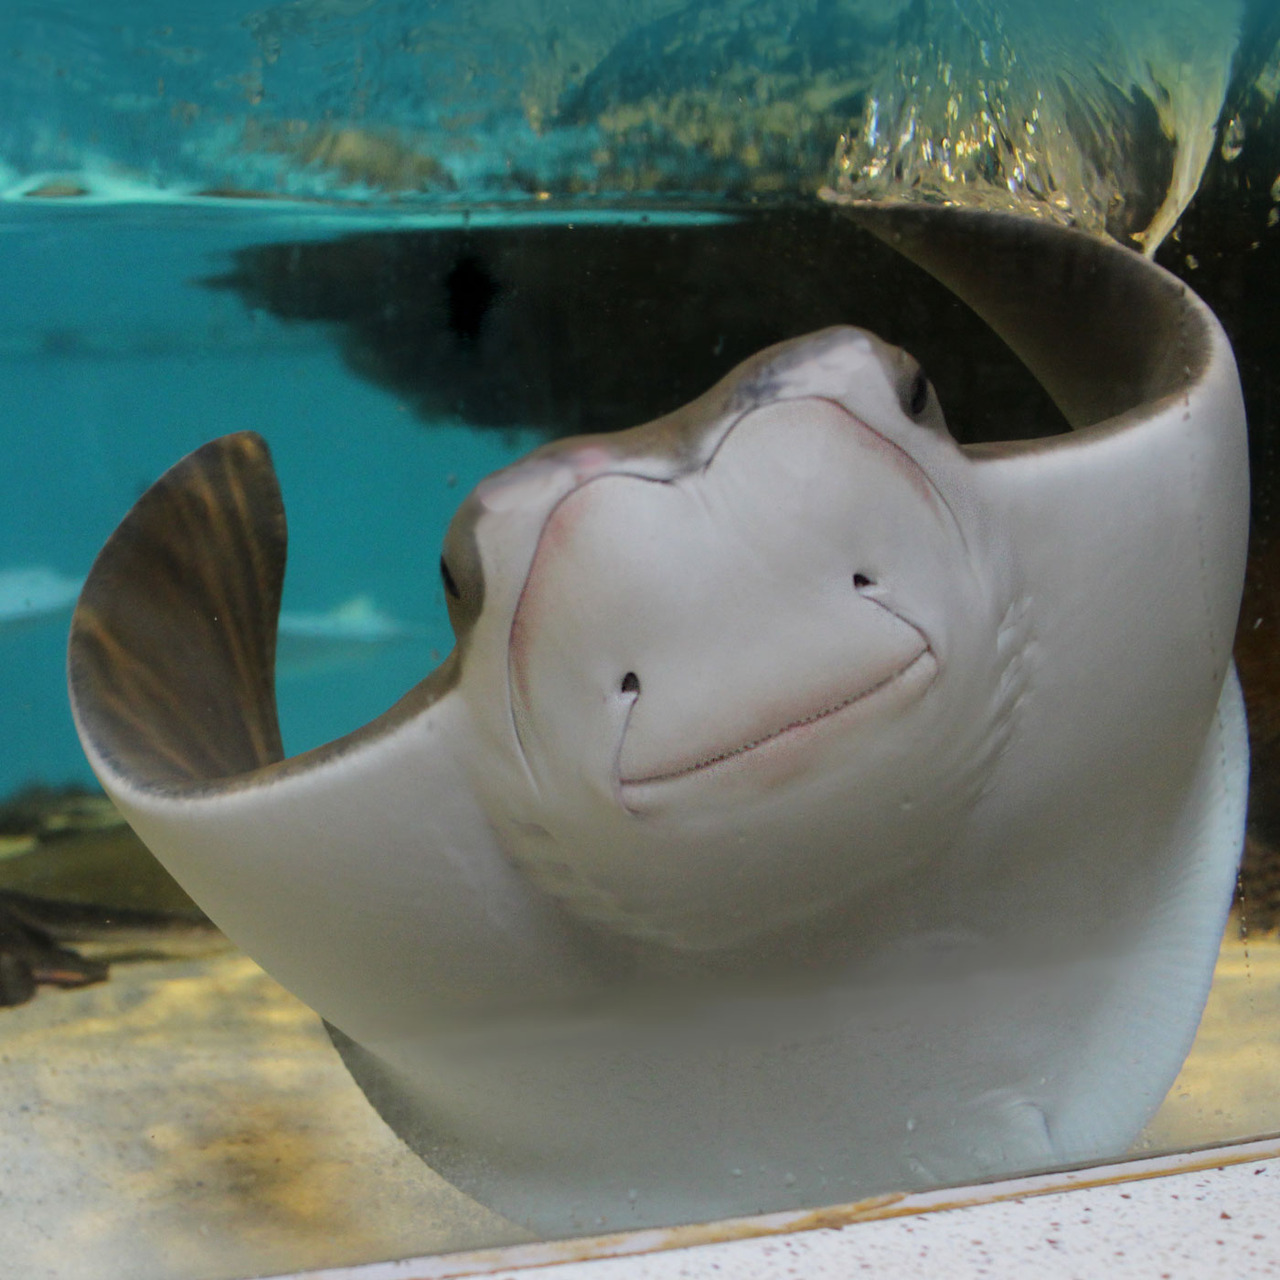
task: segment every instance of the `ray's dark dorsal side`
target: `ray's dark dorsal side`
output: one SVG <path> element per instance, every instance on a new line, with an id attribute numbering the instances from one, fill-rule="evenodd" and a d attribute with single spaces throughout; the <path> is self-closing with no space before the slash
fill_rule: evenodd
<path id="1" fill-rule="evenodd" d="M 1066 234 L 1054 224 L 954 208 L 850 202 L 835 199 L 849 217 L 935 277 L 974 309 L 1026 364 L 1075 428 L 1093 425 L 1182 392 L 1202 378 L 1212 357 L 1209 329 L 1203 313 L 1176 278 L 1155 269 L 1135 252 L 1085 234 Z"/>
<path id="2" fill-rule="evenodd" d="M 145 493 L 108 540 L 88 577 L 74 620 L 69 649 L 69 683 L 80 729 L 118 772 L 156 789 L 179 788 L 247 773 L 284 758 L 274 695 L 276 633 L 286 559 L 286 517 L 267 446 L 259 435 L 246 432 L 214 440 L 175 465 Z"/>

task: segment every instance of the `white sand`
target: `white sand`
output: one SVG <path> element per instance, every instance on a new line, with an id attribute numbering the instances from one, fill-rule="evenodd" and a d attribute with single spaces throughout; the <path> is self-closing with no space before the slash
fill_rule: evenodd
<path id="1" fill-rule="evenodd" d="M 108 984 L 75 992 L 43 991 L 30 1005 L 0 1012 L 0 1276 L 78 1280 L 210 1280 L 457 1249 L 524 1238 L 522 1232 L 452 1189 L 405 1150 L 377 1118 L 347 1076 L 314 1015 L 236 951 L 209 957 L 117 965 Z M 1199 1037 L 1180 1079 L 1139 1145 L 1144 1151 L 1198 1145 L 1280 1129 L 1280 941 L 1244 945 L 1228 937 Z"/>
<path id="2" fill-rule="evenodd" d="M 245 1276 L 524 1239 L 526 1234 L 480 1207 L 434 1175 L 386 1129 L 347 1075 L 314 1014 L 237 951 L 199 959 L 117 965 L 108 984 L 73 992 L 44 991 L 26 1007 L 0 1011 L 0 1242 L 0 1276 L 86 1280 Z"/>

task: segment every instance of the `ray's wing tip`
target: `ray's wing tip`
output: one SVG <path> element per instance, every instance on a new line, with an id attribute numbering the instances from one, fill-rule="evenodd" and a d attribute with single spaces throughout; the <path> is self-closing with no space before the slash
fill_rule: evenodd
<path id="1" fill-rule="evenodd" d="M 222 436 L 189 453 L 147 489 L 108 538 L 85 581 L 72 618 L 68 654 L 69 694 L 78 733 L 92 762 L 143 788 L 205 783 L 252 771 L 283 757 L 274 698 L 274 651 L 287 541 L 282 500 L 268 446 L 260 433 L 245 431 Z"/>
<path id="2" fill-rule="evenodd" d="M 1053 216 L 920 200 L 865 200 L 840 191 L 826 197 L 844 216 L 939 280 L 1000 336 L 1048 391 L 1073 427 L 1093 426 L 1185 393 L 1207 376 L 1222 348 L 1214 335 L 1220 328 L 1203 302 L 1180 280 L 1142 254 L 1105 235 L 1065 224 Z"/>
<path id="3" fill-rule="evenodd" d="M 976 225 L 1005 236 L 1020 234 L 1082 245 L 1089 244 L 1121 250 L 1125 247 L 1107 235 L 1065 221 L 1048 210 L 1041 212 L 1033 208 L 990 208 L 955 200 L 900 197 L 870 198 L 823 187 L 818 194 L 821 200 L 876 235 L 936 234 L 942 225 L 958 230 Z"/>
<path id="4" fill-rule="evenodd" d="M 200 453 L 206 450 L 220 450 L 237 453 L 246 461 L 273 466 L 269 444 L 263 435 L 256 430 L 245 429 L 218 437 L 194 452 Z"/>

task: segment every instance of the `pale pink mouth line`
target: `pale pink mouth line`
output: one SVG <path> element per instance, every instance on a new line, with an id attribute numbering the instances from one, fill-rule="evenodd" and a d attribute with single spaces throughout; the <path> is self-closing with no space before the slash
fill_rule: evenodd
<path id="1" fill-rule="evenodd" d="M 814 714 L 798 719 L 765 736 L 673 771 L 632 779 L 620 779 L 620 786 L 630 787 L 670 781 L 708 769 L 759 748 L 793 731 L 833 716 L 874 695 L 904 676 L 923 659 L 932 655 L 932 649 L 928 645 L 904 665 L 872 686 Z"/>

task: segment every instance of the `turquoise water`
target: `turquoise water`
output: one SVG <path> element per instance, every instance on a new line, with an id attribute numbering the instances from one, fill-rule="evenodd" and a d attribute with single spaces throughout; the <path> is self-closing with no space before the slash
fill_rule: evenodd
<path id="1" fill-rule="evenodd" d="M 817 203 L 821 185 L 870 196 L 912 192 L 1063 217 L 1148 250 L 1182 218 L 1159 259 L 1205 294 L 1236 342 L 1251 416 L 1255 523 L 1250 588 L 1262 674 L 1273 669 L 1280 604 L 1275 567 L 1274 304 L 1280 257 L 1280 112 L 1275 105 L 1280 2 L 1096 0 L 1066 11 L 1030 3 L 871 0 L 639 0 L 628 6 L 585 0 L 306 0 L 172 4 L 63 0 L 0 13 L 0 580 L 35 569 L 74 585 L 140 492 L 187 451 L 224 432 L 257 429 L 271 443 L 291 527 L 284 609 L 294 643 L 282 650 L 277 692 L 287 753 L 343 735 L 380 713 L 440 662 L 452 644 L 438 571 L 441 536 L 473 483 L 558 432 L 637 423 L 685 402 L 765 343 L 840 321 L 863 324 L 920 356 L 961 441 L 1055 432 L 1063 422 L 1013 359 L 915 270 L 869 257 Z M 35 616 L 17 587 L 0 597 L 0 802 L 29 784 L 93 784 L 67 711 L 64 663 L 71 597 Z M 1278 748 L 1266 678 L 1249 688 L 1255 728 L 1252 875 L 1274 895 Z M 449 260 L 463 274 L 450 348 L 400 315 L 441 281 L 415 278 L 429 240 L 466 233 L 494 239 Z M 1155 1144 L 1203 1141 L 1255 1131 L 1234 1117 Z M 480 343 L 494 293 L 499 341 Z M 573 227 L 583 252 L 545 246 Z M 1250 1001 L 1267 1005 L 1265 983 L 1246 972 Z M 1274 1098 L 1272 1060 L 1261 1091 Z"/>
<path id="2" fill-rule="evenodd" d="M 382 711 L 439 663 L 453 645 L 438 574 L 439 545 L 454 510 L 478 479 L 534 448 L 556 429 L 587 429 L 606 406 L 573 393 L 573 359 L 598 394 L 613 372 L 579 351 L 551 388 L 552 346 L 540 331 L 525 343 L 526 364 L 516 371 L 494 343 L 468 377 L 481 394 L 477 413 L 451 412 L 471 349 L 465 335 L 455 343 L 434 297 L 444 285 L 403 279 L 402 245 L 421 255 L 424 237 L 498 233 L 507 247 L 530 235 L 592 235 L 593 255 L 633 228 L 712 234 L 733 219 L 717 213 L 483 209 L 465 214 L 418 210 L 396 213 L 244 200 L 159 201 L 153 197 L 0 202 L 0 278 L 21 284 L 0 296 L 0 412 L 5 450 L 0 527 L 0 634 L 5 676 L 0 682 L 0 797 L 31 784 L 91 783 L 66 707 L 64 650 L 71 605 L 36 613 L 4 577 L 27 570 L 52 571 L 67 585 L 83 577 L 109 533 L 149 483 L 190 450 L 221 434 L 252 428 L 268 438 L 284 493 L 291 537 L 277 693 L 286 748 L 292 754 L 350 731 Z M 342 324 L 277 318 L 293 297 L 335 287 L 340 312 L 349 298 L 373 313 L 423 302 L 434 327 L 409 335 L 403 386 L 389 386 L 353 371 L 375 357 L 351 355 Z M 758 339 L 739 335 L 712 360 L 699 361 L 641 406 L 610 391 L 611 426 L 630 425 L 689 399 L 756 346 L 810 326 L 794 318 Z M 390 633 L 344 632 L 341 612 L 354 606 L 387 622 Z M 372 244 L 372 255 L 347 276 L 344 245 Z M 496 418 L 484 388 L 506 379 Z M 553 281 L 534 305 L 558 308 Z M 255 291 L 284 290 L 274 306 L 261 305 Z M 449 238 L 445 259 L 472 260 Z M 528 286 L 497 286 L 517 296 Z"/>
<path id="3" fill-rule="evenodd" d="M 0 278 L 21 284 L 0 295 L 0 419 L 4 424 L 4 502 L 0 509 L 0 570 L 42 566 L 68 577 L 83 576 L 106 537 L 145 486 L 187 451 L 218 435 L 251 427 L 270 441 L 287 502 L 291 539 L 285 609 L 323 614 L 359 595 L 423 633 L 382 648 L 357 643 L 324 670 L 281 675 L 278 692 L 287 748 L 296 751 L 347 731 L 381 711 L 429 670 L 452 645 L 436 568 L 442 534 L 458 502 L 477 479 L 537 443 L 536 433 L 479 433 L 453 420 L 424 424 L 393 396 L 353 376 L 322 328 L 286 326 L 199 281 L 227 269 L 237 247 L 325 235 L 311 221 L 245 207 L 195 209 L 147 206 L 0 211 Z M 0 630 L 5 678 L 0 681 L 0 795 L 29 782 L 90 781 L 66 707 L 63 661 L 68 612 Z"/>
<path id="4" fill-rule="evenodd" d="M 0 203 L 0 273 L 23 284 L 0 299 L 0 390 L 8 441 L 0 539 L 0 637 L 9 677 L 0 682 L 0 797 L 28 785 L 91 782 L 68 715 L 62 659 L 71 600 L 34 616 L 10 575 L 44 570 L 72 588 L 143 488 L 191 449 L 221 434 L 252 428 L 268 438 L 282 484 L 291 532 L 276 689 L 286 748 L 294 753 L 351 731 L 382 711 L 438 664 L 453 645 L 437 571 L 441 539 L 454 510 L 477 480 L 554 435 L 637 425 L 689 402 L 735 365 L 769 344 L 836 323 L 859 323 L 909 347 L 928 367 L 959 439 L 985 440 L 1063 430 L 1062 418 L 1013 357 L 942 288 L 829 210 L 573 208 L 384 211 L 252 200 L 159 200 L 21 199 Z"/>

